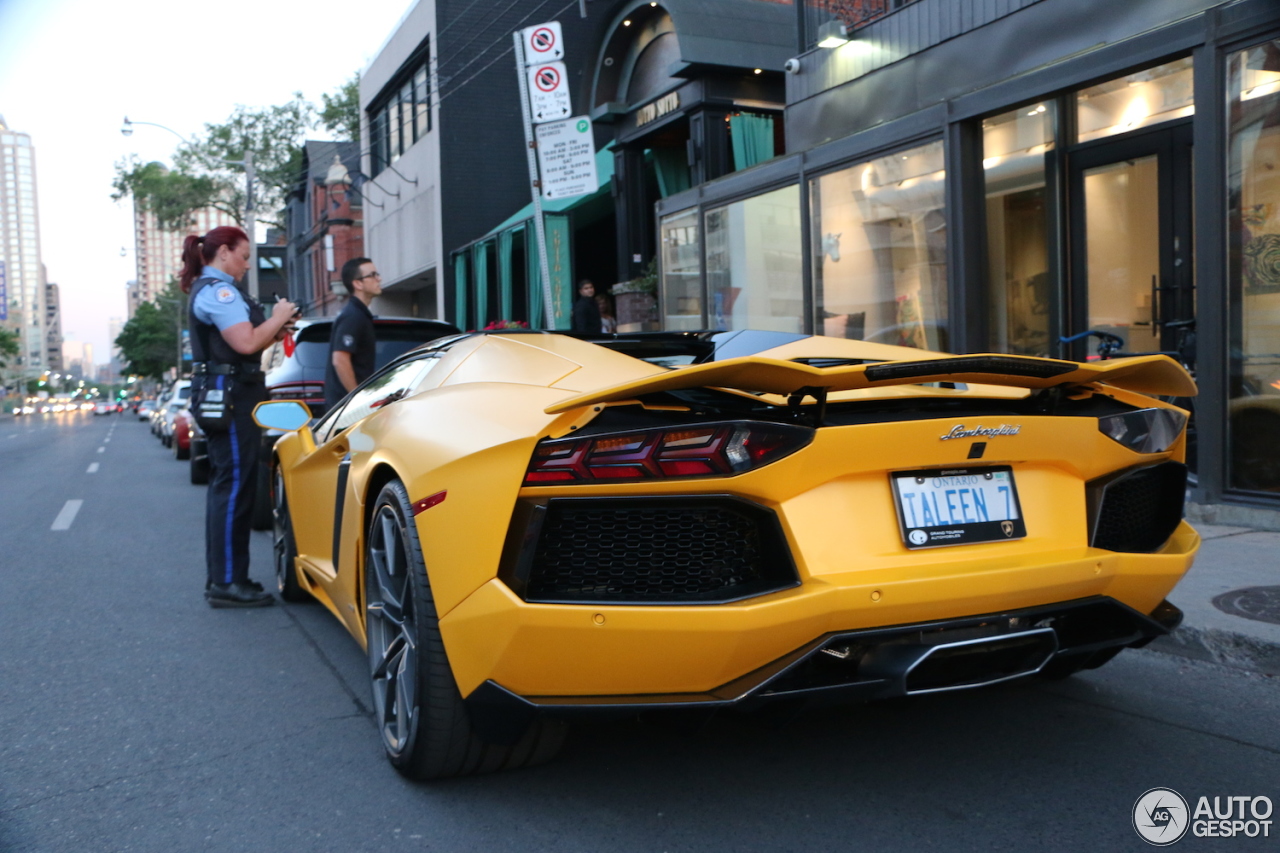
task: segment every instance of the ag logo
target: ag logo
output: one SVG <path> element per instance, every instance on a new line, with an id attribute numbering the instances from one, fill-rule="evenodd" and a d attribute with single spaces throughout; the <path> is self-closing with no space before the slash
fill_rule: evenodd
<path id="1" fill-rule="evenodd" d="M 1006 537 L 1011 537 L 1014 531 L 1014 527 L 1013 522 L 1006 520 L 1001 522 L 1001 529 Z"/>
<path id="2" fill-rule="evenodd" d="M 1132 818 L 1134 828 L 1143 840 L 1155 846 L 1168 846 L 1180 840 L 1186 834 L 1189 824 L 1188 806 L 1184 798 L 1174 790 L 1166 788 L 1153 788 L 1142 794 L 1134 804 Z"/>
<path id="3" fill-rule="evenodd" d="M 223 285 L 218 288 L 215 292 L 215 296 L 218 302 L 223 303 L 230 303 L 235 300 L 235 295 L 230 287 Z"/>
<path id="4" fill-rule="evenodd" d="M 918 529 L 913 529 L 908 534 L 908 538 L 911 543 L 917 545 L 924 545 L 928 540 L 928 535 L 925 531 Z"/>
<path id="5" fill-rule="evenodd" d="M 342 337 L 343 346 L 352 347 L 354 344 L 354 339 L 353 335 L 347 334 Z"/>

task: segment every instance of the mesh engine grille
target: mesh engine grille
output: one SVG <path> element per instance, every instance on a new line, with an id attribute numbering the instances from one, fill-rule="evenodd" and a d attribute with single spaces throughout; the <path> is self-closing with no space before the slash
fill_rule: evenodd
<path id="1" fill-rule="evenodd" d="M 1123 552 L 1145 553 L 1157 550 L 1165 544 L 1181 521 L 1186 487 L 1186 467 L 1177 463 L 1164 464 L 1138 470 L 1108 484 L 1105 488 L 1093 542 L 1094 547 Z"/>
<path id="2" fill-rule="evenodd" d="M 661 602 L 723 600 L 753 595 L 794 584 L 796 578 L 788 558 L 778 559 L 781 533 L 771 513 L 727 500 L 679 501 L 645 502 L 552 502 L 546 513 L 524 596 L 531 601 L 628 601 Z"/>

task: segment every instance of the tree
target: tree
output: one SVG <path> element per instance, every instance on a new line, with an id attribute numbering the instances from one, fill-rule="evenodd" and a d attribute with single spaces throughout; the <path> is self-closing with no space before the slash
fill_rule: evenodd
<path id="1" fill-rule="evenodd" d="M 178 334 L 187 301 L 175 282 L 170 282 L 167 292 L 154 302 L 145 302 L 140 305 L 134 315 L 125 325 L 114 343 L 120 348 L 122 357 L 126 363 L 126 373 L 162 380 L 164 373 L 177 363 Z"/>
<path id="2" fill-rule="evenodd" d="M 323 107 L 319 114 L 320 123 L 339 140 L 360 142 L 359 74 L 357 73 L 334 93 L 322 95 Z"/>
<path id="3" fill-rule="evenodd" d="M 232 215 L 238 223 L 243 224 L 242 211 L 227 201 L 223 185 L 210 176 L 196 176 L 169 169 L 159 162 L 144 163 L 133 160 L 117 164 L 117 174 L 113 185 L 116 191 L 112 196 L 116 201 L 130 195 L 140 200 L 155 216 L 161 228 L 185 232 L 195 211 L 209 206 Z"/>
<path id="4" fill-rule="evenodd" d="M 18 356 L 20 351 L 20 340 L 19 335 L 16 331 L 0 327 L 0 370 L 9 366 L 8 359 Z"/>
<path id="5" fill-rule="evenodd" d="M 204 133 L 176 148 L 173 170 L 166 171 L 159 163 L 143 164 L 135 160 L 117 162 L 113 198 L 119 200 L 131 195 L 155 215 L 163 227 L 185 230 L 194 212 L 209 206 L 228 212 L 244 225 L 245 187 L 244 168 L 226 161 L 244 161 L 245 151 L 252 151 L 257 175 L 254 218 L 282 225 L 285 199 L 301 173 L 305 135 L 315 127 L 315 107 L 298 92 L 288 104 L 259 108 L 237 107 L 224 124 L 206 124 Z"/>

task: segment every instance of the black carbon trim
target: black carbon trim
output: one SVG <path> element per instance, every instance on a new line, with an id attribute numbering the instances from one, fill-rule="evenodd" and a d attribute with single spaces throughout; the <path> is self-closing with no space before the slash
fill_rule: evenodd
<path id="1" fill-rule="evenodd" d="M 1071 661 L 1101 654 L 1104 660 L 1124 648 L 1139 648 L 1176 627 L 1183 618 L 1180 610 L 1165 600 L 1148 616 L 1105 595 L 1031 608 L 929 622 L 825 634 L 754 671 L 705 693 L 575 696 L 522 696 L 489 679 L 464 699 L 472 724 L 492 739 L 517 736 L 538 715 L 562 717 L 624 715 L 660 709 L 753 709 L 777 702 L 796 701 L 818 704 L 879 699 L 902 695 L 903 682 L 878 670 L 859 673 L 857 665 L 842 672 L 846 653 L 854 656 L 932 637 L 938 642 L 980 635 L 999 636 L 1001 631 L 1053 628 L 1057 641 L 1056 659 Z"/>
<path id="2" fill-rule="evenodd" d="M 348 451 L 341 461 L 337 470 L 337 482 L 336 486 L 332 554 L 332 564 L 334 573 L 338 573 L 342 521 L 345 503 L 346 489 L 351 461 L 351 455 Z"/>
<path id="3" fill-rule="evenodd" d="M 876 381 L 938 375 L 982 373 L 1047 379 L 1077 370 L 1080 366 L 1074 363 L 1034 358 L 1024 358 L 1005 356 L 972 356 L 912 362 L 878 364 L 867 367 L 865 373 L 869 380 Z"/>

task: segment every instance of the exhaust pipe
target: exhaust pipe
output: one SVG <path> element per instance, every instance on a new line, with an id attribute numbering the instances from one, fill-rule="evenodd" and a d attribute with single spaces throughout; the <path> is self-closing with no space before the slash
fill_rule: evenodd
<path id="1" fill-rule="evenodd" d="M 883 679 L 897 688 L 890 691 L 899 695 L 918 695 L 981 687 L 1035 674 L 1051 660 L 1058 650 L 1057 636 L 1053 628 L 1045 627 L 1028 631 L 970 639 L 933 645 L 919 644 L 889 643 L 872 648 L 860 661 L 858 671 L 860 677 Z"/>

